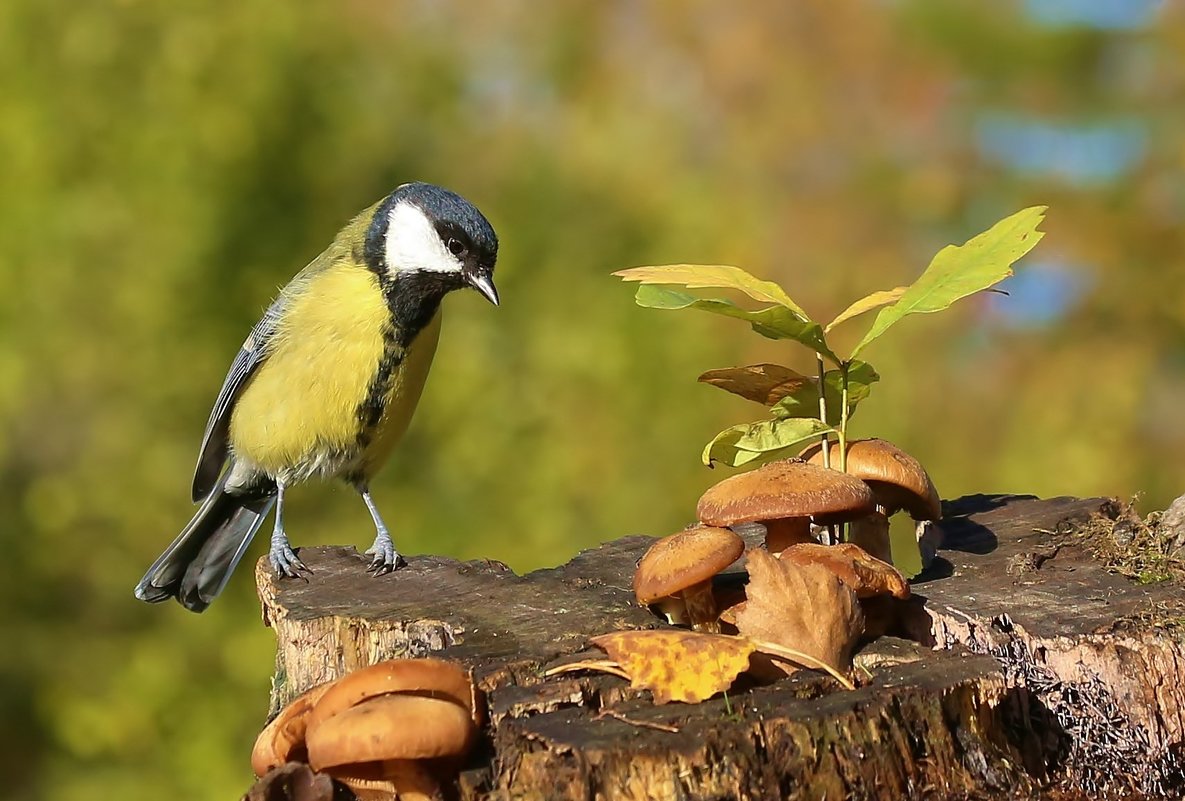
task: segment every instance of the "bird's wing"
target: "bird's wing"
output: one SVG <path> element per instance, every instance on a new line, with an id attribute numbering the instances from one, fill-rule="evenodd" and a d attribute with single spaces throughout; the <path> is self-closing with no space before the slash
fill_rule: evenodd
<path id="1" fill-rule="evenodd" d="M 285 300 L 282 294 L 266 311 L 262 318 L 254 327 L 234 359 L 215 402 L 206 426 L 192 484 L 192 497 L 195 502 L 205 498 L 216 486 L 228 455 L 230 418 L 236 402 L 249 379 L 266 358 L 269 343 L 275 332 Z"/>
<path id="2" fill-rule="evenodd" d="M 228 456 L 230 418 L 237 400 L 250 378 L 267 357 L 271 340 L 275 333 L 288 297 L 295 293 L 314 275 L 341 261 L 365 264 L 361 248 L 370 221 L 381 201 L 354 217 L 339 233 L 331 245 L 308 265 L 284 288 L 245 341 L 232 364 L 213 407 L 205 431 L 192 485 L 193 500 L 197 502 L 207 496 L 216 485 Z"/>

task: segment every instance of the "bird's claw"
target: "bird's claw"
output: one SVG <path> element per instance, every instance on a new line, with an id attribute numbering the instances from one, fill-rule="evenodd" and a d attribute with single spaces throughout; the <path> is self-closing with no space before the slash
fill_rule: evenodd
<path id="1" fill-rule="evenodd" d="M 380 536 L 365 554 L 373 557 L 366 570 L 374 576 L 381 576 L 390 573 L 407 563 L 402 556 L 398 553 L 389 537 L 384 538 Z"/>
<path id="2" fill-rule="evenodd" d="M 285 543 L 273 543 L 269 553 L 269 560 L 278 578 L 301 578 L 303 573 L 308 573 L 312 572 L 298 557 L 289 544 Z"/>

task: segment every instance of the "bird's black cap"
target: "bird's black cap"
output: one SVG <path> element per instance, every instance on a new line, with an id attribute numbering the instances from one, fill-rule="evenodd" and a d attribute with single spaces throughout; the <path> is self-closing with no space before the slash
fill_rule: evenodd
<path id="1" fill-rule="evenodd" d="M 367 261 L 373 268 L 382 263 L 386 231 L 391 209 L 401 202 L 411 202 L 418 206 L 433 223 L 443 242 L 447 242 L 452 238 L 459 240 L 467 249 L 473 262 L 487 275 L 492 274 L 498 252 L 498 239 L 491 224 L 474 205 L 456 193 L 435 185 L 421 182 L 410 182 L 397 187 L 378 207 L 367 232 L 365 247 Z"/>

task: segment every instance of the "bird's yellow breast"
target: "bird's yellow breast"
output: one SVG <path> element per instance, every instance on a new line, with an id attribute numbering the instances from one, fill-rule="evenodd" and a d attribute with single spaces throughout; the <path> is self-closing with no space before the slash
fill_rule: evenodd
<path id="1" fill-rule="evenodd" d="M 290 295 L 267 347 L 267 356 L 239 398 L 231 418 L 230 441 L 233 454 L 272 475 L 303 477 L 317 472 L 335 474 L 354 467 L 360 461 L 381 463 L 410 420 L 435 349 L 440 314 L 415 340 L 408 352 L 392 351 L 390 314 L 376 276 L 361 266 L 348 264 L 335 266 L 314 275 Z M 385 396 L 384 411 L 375 430 L 364 432 L 360 407 L 369 397 L 380 361 L 393 355 L 398 359 Z"/>

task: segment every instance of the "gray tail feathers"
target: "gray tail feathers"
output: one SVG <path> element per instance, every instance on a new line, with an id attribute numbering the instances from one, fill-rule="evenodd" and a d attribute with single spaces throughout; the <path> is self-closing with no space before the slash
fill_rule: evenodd
<path id="1" fill-rule="evenodd" d="M 276 500 L 274 486 L 241 495 L 225 492 L 223 483 L 219 482 L 184 529 L 153 564 L 135 588 L 136 597 L 146 602 L 157 603 L 174 597 L 186 608 L 195 612 L 202 612 L 222 590 Z"/>

